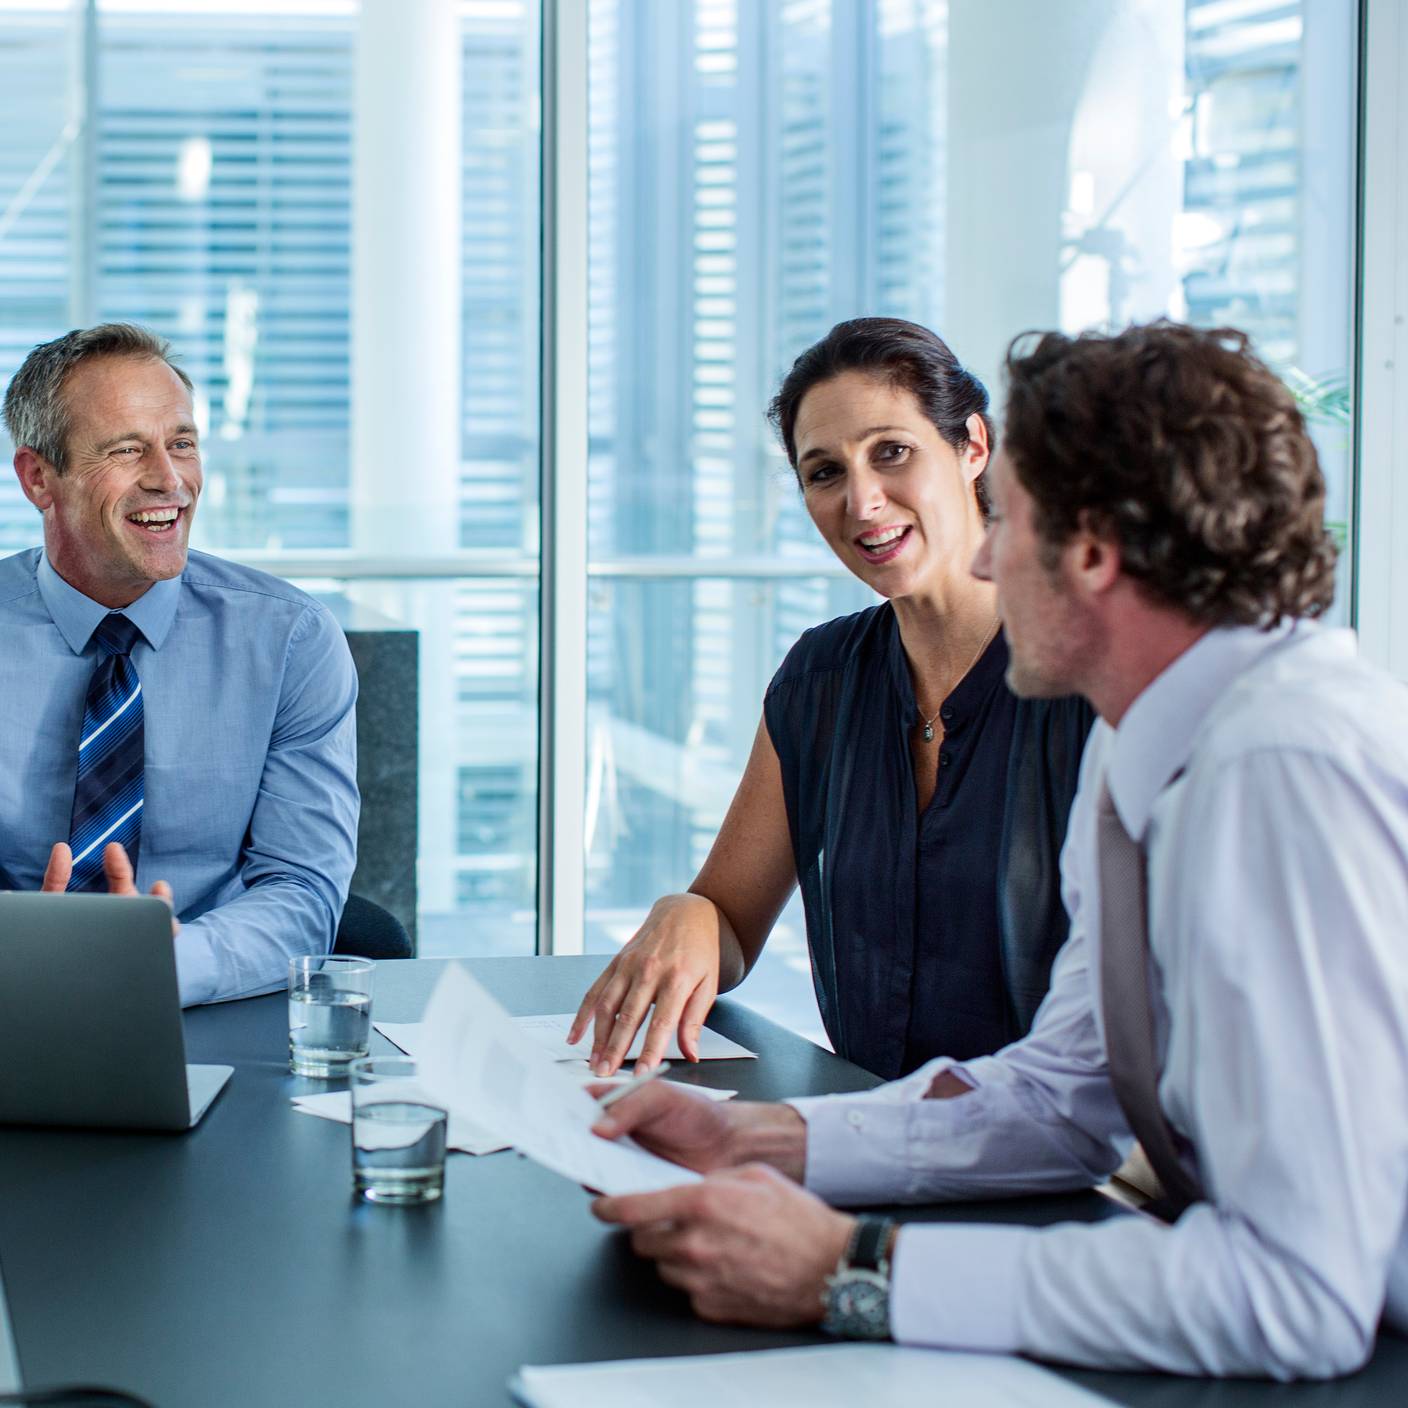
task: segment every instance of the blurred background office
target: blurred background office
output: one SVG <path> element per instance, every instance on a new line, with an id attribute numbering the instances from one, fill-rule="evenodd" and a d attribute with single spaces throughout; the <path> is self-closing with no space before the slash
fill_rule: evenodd
<path id="1" fill-rule="evenodd" d="M 1403 173 L 1392 137 L 1401 48 L 1360 50 L 1366 23 L 1392 23 L 1387 0 L 672 0 L 0 0 L 0 386 L 34 343 L 98 319 L 136 319 L 172 339 L 198 389 L 208 481 L 193 543 L 350 599 L 420 631 L 418 944 L 421 954 L 605 950 L 627 939 L 655 895 L 687 884 L 711 841 L 752 739 L 767 678 L 807 625 L 869 603 L 815 537 L 761 413 L 783 369 L 836 320 L 861 313 L 900 314 L 937 328 L 998 394 L 1002 348 L 1021 328 L 1117 325 L 1158 315 L 1243 327 L 1306 399 L 1330 484 L 1327 513 L 1345 545 L 1337 618 L 1367 627 L 1378 658 L 1404 662 L 1387 521 L 1364 512 L 1391 493 L 1390 468 L 1362 447 L 1405 430 L 1361 415 L 1365 337 L 1395 335 L 1360 320 L 1361 278 L 1400 259 L 1390 226 L 1362 248 L 1366 165 Z M 791 908 L 743 997 L 805 1032 L 818 1031 L 798 912 Z M 39 525 L 11 480 L 0 480 L 0 550 L 32 545 Z"/>

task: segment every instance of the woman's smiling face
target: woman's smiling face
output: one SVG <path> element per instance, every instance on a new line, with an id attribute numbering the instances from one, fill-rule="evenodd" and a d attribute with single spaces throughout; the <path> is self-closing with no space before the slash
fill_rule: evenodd
<path id="1" fill-rule="evenodd" d="M 799 404 L 794 430 L 796 469 L 808 511 L 827 544 L 847 568 L 879 594 L 890 599 L 913 595 L 951 575 L 963 579 L 983 526 L 973 486 L 988 460 L 986 428 L 978 415 L 968 418 L 969 445 L 957 450 L 944 439 L 910 390 L 864 372 L 847 371 L 812 387 Z"/>

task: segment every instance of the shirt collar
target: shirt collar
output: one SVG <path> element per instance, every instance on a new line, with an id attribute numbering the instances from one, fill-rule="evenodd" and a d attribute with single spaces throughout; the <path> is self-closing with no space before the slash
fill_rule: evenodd
<path id="1" fill-rule="evenodd" d="M 1314 629 L 1304 623 L 1287 622 L 1266 631 L 1253 627 L 1213 628 L 1179 656 L 1138 695 L 1115 730 L 1106 776 L 1112 802 L 1130 838 L 1142 843 L 1157 796 L 1186 765 L 1198 731 L 1217 700 L 1239 675 L 1296 633 Z"/>
<path id="2" fill-rule="evenodd" d="M 109 613 L 109 608 L 89 598 L 62 578 L 52 566 L 46 552 L 41 554 L 36 573 L 37 584 L 42 598 L 54 623 L 75 654 L 82 654 L 96 628 Z M 160 649 L 174 621 L 182 579 L 177 577 L 153 583 L 141 597 L 122 609 L 153 650 Z"/>

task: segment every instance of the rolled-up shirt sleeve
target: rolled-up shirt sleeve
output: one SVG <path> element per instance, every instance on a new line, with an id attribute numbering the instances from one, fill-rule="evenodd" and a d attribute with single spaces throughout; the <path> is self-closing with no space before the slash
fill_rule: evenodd
<path id="1" fill-rule="evenodd" d="M 178 980 L 183 1006 L 273 991 L 285 982 L 290 957 L 330 950 L 355 864 L 358 814 L 355 725 L 356 673 L 344 635 L 328 612 L 310 604 L 290 635 L 281 695 L 239 869 L 243 892 L 183 925 L 175 941 Z"/>

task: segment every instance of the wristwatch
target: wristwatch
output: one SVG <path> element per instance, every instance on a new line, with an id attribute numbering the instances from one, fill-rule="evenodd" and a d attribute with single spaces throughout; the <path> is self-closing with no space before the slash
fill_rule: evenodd
<path id="1" fill-rule="evenodd" d="M 891 1237 L 896 1225 L 892 1219 L 862 1217 L 857 1219 L 846 1250 L 832 1275 L 827 1277 L 822 1328 L 826 1333 L 840 1338 L 878 1340 L 890 1339 L 889 1306 Z"/>

